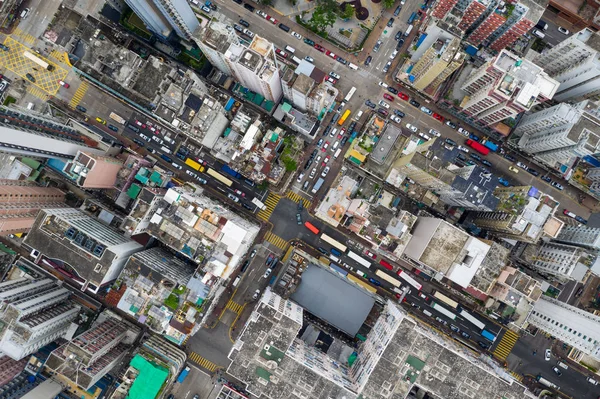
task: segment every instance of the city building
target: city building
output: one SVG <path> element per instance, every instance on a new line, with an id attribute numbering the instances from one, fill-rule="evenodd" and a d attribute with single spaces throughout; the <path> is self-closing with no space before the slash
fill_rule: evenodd
<path id="1" fill-rule="evenodd" d="M 513 118 L 522 113 L 530 110 L 535 105 L 553 98 L 560 83 L 548 76 L 541 67 L 508 51 L 502 50 L 496 57 L 480 67 L 474 70 L 463 84 L 462 89 L 466 94 L 460 105 L 461 110 L 468 118 L 475 119 L 484 126 L 496 124 L 508 118 Z"/>
<path id="2" fill-rule="evenodd" d="M 580 247 L 588 250 L 596 254 L 600 253 L 600 228 L 596 227 L 591 227 L 582 224 L 574 226 L 564 226 L 554 241 L 561 243 Z"/>
<path id="3" fill-rule="evenodd" d="M 244 87 L 262 96 L 266 100 L 278 103 L 282 96 L 282 88 L 281 75 L 275 55 L 275 50 L 273 44 L 256 34 L 248 46 L 243 44 L 231 28 L 233 21 L 229 24 L 215 20 L 210 22 L 207 26 L 199 30 L 195 36 L 195 40 L 199 47 L 212 64 L 222 72 L 233 77 Z"/>
<path id="4" fill-rule="evenodd" d="M 0 349 L 2 353 L 16 360 L 20 360 L 59 338 L 66 338 L 73 322 L 79 315 L 80 307 L 71 300 L 71 291 L 63 287 L 55 280 L 48 278 L 30 279 L 23 277 L 0 283 L 0 300 L 2 304 L 2 311 L 0 318 L 5 326 L 0 343 Z"/>
<path id="5" fill-rule="evenodd" d="M 172 32 L 175 32 L 181 39 L 191 40 L 193 34 L 200 26 L 199 21 L 189 4 L 186 0 L 125 0 L 127 4 L 145 24 L 147 28 L 155 34 L 159 38 L 165 40 L 171 38 Z"/>
<path id="6" fill-rule="evenodd" d="M 34 182 L 26 180 L 16 180 L 0 179 L 0 236 L 5 235 L 19 233 L 27 233 L 31 228 L 40 209 L 51 208 L 56 208 L 65 206 L 65 193 L 57 188 L 53 187 L 38 187 Z"/>
<path id="7" fill-rule="evenodd" d="M 546 8 L 549 0 L 521 0 L 506 2 L 495 0 L 442 0 L 433 8 L 432 16 L 438 19 L 442 19 L 449 24 L 456 26 L 468 42 L 478 46 L 482 46 L 498 52 L 510 46 L 531 29 L 539 20 Z"/>
<path id="8" fill-rule="evenodd" d="M 403 258 L 440 281 L 444 278 L 464 288 L 468 287 L 490 249 L 489 245 L 465 232 L 442 219 L 430 217 L 418 217 L 412 231 L 412 237 L 403 254 Z"/>
<path id="9" fill-rule="evenodd" d="M 532 186 L 498 187 L 494 190 L 494 195 L 500 199 L 495 210 L 474 212 L 472 221 L 477 226 L 498 236 L 517 241 L 536 243 L 544 236 L 551 238 L 556 238 L 563 223 L 557 226 L 558 220 L 553 216 L 559 205 L 558 201 Z"/>
<path id="10" fill-rule="evenodd" d="M 106 189 L 113 188 L 117 180 L 117 175 L 124 163 L 116 158 L 82 152 L 78 152 L 75 156 L 73 160 L 66 162 L 63 171 L 64 174 L 74 181 L 77 186 L 88 189 Z"/>
<path id="11" fill-rule="evenodd" d="M 543 295 L 535 304 L 534 308 L 527 321 L 532 325 L 540 329 L 564 343 L 575 348 L 577 353 L 570 355 L 576 362 L 586 355 L 590 356 L 596 361 L 600 360 L 600 316 L 595 315 L 584 310 L 549 297 Z"/>
<path id="12" fill-rule="evenodd" d="M 79 287 L 83 291 L 97 293 L 102 289 L 106 289 L 117 277 L 124 267 L 129 255 L 142 250 L 143 246 L 131 239 L 126 237 L 120 232 L 108 226 L 98 219 L 88 215 L 80 210 L 71 208 L 62 209 L 45 209 L 40 211 L 30 232 L 24 241 L 25 245 L 35 250 L 36 262 L 61 274 L 75 286 Z"/>
<path id="13" fill-rule="evenodd" d="M 600 93 L 600 34 L 590 29 L 585 29 L 565 39 L 536 57 L 533 61 L 560 84 L 554 98 L 557 102 L 576 101 L 588 98 L 595 99 Z"/>
<path id="14" fill-rule="evenodd" d="M 36 158 L 56 158 L 64 160 L 72 159 L 80 151 L 96 154 L 104 153 L 97 149 L 98 143 L 75 129 L 39 115 L 30 113 L 24 110 L 0 106 L 0 150 L 11 154 L 28 156 Z"/>
<path id="15" fill-rule="evenodd" d="M 66 378 L 85 390 L 89 390 L 93 386 L 105 375 L 122 361 L 128 354 L 141 330 L 124 319 L 112 313 L 104 312 L 98 318 L 93 326 L 88 330 L 60 346 L 51 353 L 44 366 L 55 374 L 57 379 Z"/>
<path id="16" fill-rule="evenodd" d="M 566 176 L 578 159 L 600 152 L 600 104 L 587 100 L 574 104 L 561 103 L 546 109 L 524 116 L 515 130 L 514 137 L 520 137 L 517 145 L 521 151 L 532 155 L 540 161 L 560 172 Z"/>

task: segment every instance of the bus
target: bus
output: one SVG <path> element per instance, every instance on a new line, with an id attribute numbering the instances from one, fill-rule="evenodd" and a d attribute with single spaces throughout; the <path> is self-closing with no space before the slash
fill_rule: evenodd
<path id="1" fill-rule="evenodd" d="M 388 282 L 394 286 L 394 287 L 398 288 L 401 286 L 401 282 L 395 279 L 388 274 L 378 269 L 375 274 L 380 278 Z"/>
<path id="2" fill-rule="evenodd" d="M 406 272 L 399 270 L 397 274 L 398 276 L 410 285 L 417 289 L 419 292 L 422 288 L 422 285 L 420 284 L 414 279 Z"/>
<path id="3" fill-rule="evenodd" d="M 474 140 L 470 139 L 466 140 L 466 145 L 483 155 L 485 155 L 489 154 L 489 148 L 488 148 Z"/>
<path id="4" fill-rule="evenodd" d="M 343 125 L 350 114 L 351 112 L 348 108 L 344 113 L 342 117 L 337 122 L 339 126 L 341 126 Z"/>
<path id="5" fill-rule="evenodd" d="M 185 163 L 187 165 L 191 167 L 193 169 L 202 172 L 206 169 L 205 168 L 197 162 L 189 158 L 186 158 Z"/>
<path id="6" fill-rule="evenodd" d="M 458 305 L 458 303 L 454 301 L 438 291 L 437 290 L 433 296 L 440 301 L 453 308 L 453 309 L 457 309 Z"/>
<path id="7" fill-rule="evenodd" d="M 306 228 L 312 232 L 312 233 L 316 235 L 319 234 L 319 229 L 317 229 L 314 225 L 309 222 L 305 222 L 304 224 Z"/>
<path id="8" fill-rule="evenodd" d="M 334 247 L 338 249 L 343 253 L 347 252 L 347 247 L 341 243 L 326 235 L 327 234 L 322 234 L 320 238 L 322 240 L 328 243 Z"/>
<path id="9" fill-rule="evenodd" d="M 27 58 L 46 70 L 50 71 L 54 70 L 54 67 L 37 56 L 33 54 L 26 50 L 23 54 L 24 57 Z"/>
<path id="10" fill-rule="evenodd" d="M 459 313 L 459 315 L 481 330 L 485 329 L 485 324 L 467 312 L 463 309 L 461 309 Z"/>
<path id="11" fill-rule="evenodd" d="M 355 253 L 351 251 L 349 251 L 347 255 L 352 259 L 358 263 L 362 265 L 367 268 L 370 268 L 371 264 L 371 262 L 367 260 Z"/>
<path id="12" fill-rule="evenodd" d="M 126 123 L 126 120 L 117 114 L 113 112 L 111 112 L 109 116 L 109 118 L 123 125 Z"/>
<path id="13" fill-rule="evenodd" d="M 449 319 L 454 320 L 456 319 L 456 315 L 448 310 L 442 306 L 434 302 L 432 306 L 435 310 L 449 318 Z"/>
<path id="14" fill-rule="evenodd" d="M 379 263 L 380 265 L 389 270 L 393 270 L 393 266 L 385 260 L 381 259 Z"/>
<path id="15" fill-rule="evenodd" d="M 207 172 L 206 173 L 227 186 L 230 187 L 233 183 L 231 180 L 225 177 L 211 168 L 208 168 Z"/>
<path id="16" fill-rule="evenodd" d="M 353 95 L 356 91 L 356 87 L 352 87 L 350 91 L 348 93 L 344 99 L 344 102 L 349 102 Z"/>

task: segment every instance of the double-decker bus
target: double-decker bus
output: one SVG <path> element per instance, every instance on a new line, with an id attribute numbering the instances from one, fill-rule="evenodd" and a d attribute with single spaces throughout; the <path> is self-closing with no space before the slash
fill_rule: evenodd
<path id="1" fill-rule="evenodd" d="M 405 272 L 401 270 L 397 273 L 398 276 L 410 285 L 415 288 L 419 291 L 422 289 L 422 285 L 419 283 L 406 272 Z"/>
<path id="2" fill-rule="evenodd" d="M 229 179 L 225 177 L 211 168 L 208 168 L 207 172 L 206 173 L 215 179 L 219 181 L 229 187 L 234 183 Z"/>
<path id="3" fill-rule="evenodd" d="M 343 253 L 347 252 L 347 247 L 341 243 L 326 235 L 327 234 L 322 234 L 320 238 L 322 240 L 328 243 L 334 247 L 338 249 Z"/>
<path id="4" fill-rule="evenodd" d="M 457 309 L 458 305 L 458 303 L 438 291 L 436 291 L 433 296 L 440 301 L 453 308 L 453 309 Z"/>
<path id="5" fill-rule="evenodd" d="M 339 126 L 342 126 L 345 122 L 348 117 L 351 113 L 352 112 L 348 109 L 347 109 L 342 116 L 337 122 Z"/>
<path id="6" fill-rule="evenodd" d="M 349 251 L 347 255 L 349 257 L 358 263 L 362 265 L 367 268 L 370 268 L 371 264 L 371 262 L 367 260 L 355 253 L 351 251 Z"/>
<path id="7" fill-rule="evenodd" d="M 449 318 L 449 319 L 454 320 L 456 319 L 456 315 L 442 306 L 436 303 L 433 303 L 432 307 L 437 311 L 442 314 Z"/>
<path id="8" fill-rule="evenodd" d="M 459 315 L 472 324 L 481 330 L 485 329 L 485 324 L 478 319 L 473 316 L 463 309 L 461 309 L 459 313 Z"/>
<path id="9" fill-rule="evenodd" d="M 306 228 L 312 232 L 314 235 L 319 234 L 319 229 L 317 229 L 314 225 L 309 222 L 305 222 L 304 224 Z"/>
<path id="10" fill-rule="evenodd" d="M 51 65 L 37 56 L 33 54 L 26 50 L 23 54 L 24 57 L 27 58 L 35 63 L 39 66 L 46 70 L 50 71 L 54 70 L 54 66 Z"/>
<path id="11" fill-rule="evenodd" d="M 344 102 L 348 103 L 356 91 L 357 90 L 356 87 L 352 87 L 350 91 L 348 93 L 344 99 Z"/>
<path id="12" fill-rule="evenodd" d="M 401 286 L 401 282 L 396 279 L 392 277 L 388 274 L 378 269 L 375 274 L 380 278 L 388 282 L 394 286 L 394 287 L 398 288 Z"/>

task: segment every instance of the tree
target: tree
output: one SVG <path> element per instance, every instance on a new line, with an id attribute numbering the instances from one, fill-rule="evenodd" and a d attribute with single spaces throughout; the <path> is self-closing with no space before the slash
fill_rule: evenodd
<path id="1" fill-rule="evenodd" d="M 346 4 L 344 9 L 340 14 L 340 18 L 345 19 L 351 19 L 355 14 L 355 8 L 350 5 L 351 4 Z"/>
<path id="2" fill-rule="evenodd" d="M 307 23 L 313 30 L 318 31 L 323 31 L 329 26 L 333 26 L 336 20 L 337 16 L 333 12 L 329 11 L 322 5 L 318 5 L 314 10 L 311 18 Z"/>
<path id="3" fill-rule="evenodd" d="M 383 3 L 384 8 L 390 8 L 395 4 L 395 0 L 384 0 Z"/>

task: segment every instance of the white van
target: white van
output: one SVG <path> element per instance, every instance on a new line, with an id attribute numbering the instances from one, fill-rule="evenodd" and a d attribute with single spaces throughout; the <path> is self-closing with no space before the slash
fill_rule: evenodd
<path id="1" fill-rule="evenodd" d="M 349 62 L 348 67 L 353 70 L 358 70 L 358 66 L 352 63 L 350 63 Z"/>
<path id="2" fill-rule="evenodd" d="M 285 50 L 292 54 L 294 54 L 295 53 L 295 49 L 292 47 L 288 45 L 286 45 Z"/>

